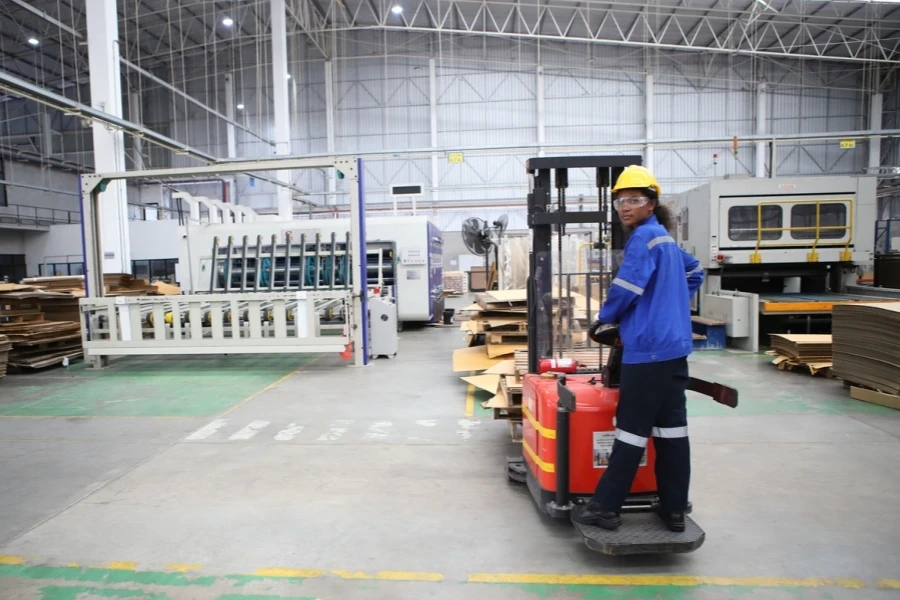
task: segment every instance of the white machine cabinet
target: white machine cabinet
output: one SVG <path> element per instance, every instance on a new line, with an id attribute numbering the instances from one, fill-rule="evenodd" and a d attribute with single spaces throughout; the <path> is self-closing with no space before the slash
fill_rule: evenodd
<path id="1" fill-rule="evenodd" d="M 398 350 L 397 315 L 397 305 L 390 299 L 369 297 L 369 353 L 372 358 L 383 356 L 390 358 L 396 355 Z"/>

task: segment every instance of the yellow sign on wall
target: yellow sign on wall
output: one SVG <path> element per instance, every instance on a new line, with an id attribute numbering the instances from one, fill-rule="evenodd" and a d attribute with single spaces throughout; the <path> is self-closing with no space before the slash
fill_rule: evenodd
<path id="1" fill-rule="evenodd" d="M 459 164 L 464 162 L 464 156 L 462 152 L 452 152 L 448 153 L 448 163 L 455 164 Z"/>
<path id="2" fill-rule="evenodd" d="M 840 148 L 843 149 L 854 149 L 856 146 L 856 141 L 854 140 L 840 140 Z"/>

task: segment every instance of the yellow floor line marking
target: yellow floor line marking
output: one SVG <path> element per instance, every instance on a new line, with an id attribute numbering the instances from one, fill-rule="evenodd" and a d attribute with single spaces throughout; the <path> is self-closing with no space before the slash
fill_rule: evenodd
<path id="1" fill-rule="evenodd" d="M 0 564 L 5 565 L 20 565 L 24 564 L 24 558 L 20 556 L 8 555 L 0 555 Z"/>
<path id="2" fill-rule="evenodd" d="M 472 417 L 474 414 L 475 386 L 469 383 L 467 391 L 465 402 L 465 417 Z"/>
<path id="3" fill-rule="evenodd" d="M 219 415 L 219 418 L 223 417 L 233 412 L 262 394 L 277 387 L 285 381 L 322 358 L 321 354 L 298 368 L 285 375 L 269 385 L 245 398 L 238 403 Z"/>
<path id="4" fill-rule="evenodd" d="M 184 573 L 192 571 L 198 571 L 202 569 L 203 565 L 199 564 L 191 564 L 171 563 L 167 565 L 167 569 L 174 571 Z"/>
<path id="5" fill-rule="evenodd" d="M 269 577 L 296 578 L 316 578 L 324 576 L 327 572 L 323 570 L 307 569 L 285 568 L 278 567 L 276 568 L 259 568 L 254 574 L 258 576 Z"/>
<path id="6" fill-rule="evenodd" d="M 882 579 L 877 582 L 878 587 L 884 589 L 900 589 L 900 580 L 896 579 Z"/>
<path id="7" fill-rule="evenodd" d="M 73 562 L 66 565 L 64 565 L 68 568 L 80 568 L 80 564 L 78 563 Z"/>
<path id="8" fill-rule="evenodd" d="M 866 583 L 858 579 L 820 578 L 752 577 L 726 577 L 647 575 L 589 575 L 480 573 L 470 575 L 467 580 L 471 583 L 508 583 L 531 584 L 572 585 L 655 586 L 672 586 L 683 587 L 706 586 L 735 586 L 769 588 L 792 587 L 810 588 L 817 587 L 835 587 L 851 589 L 859 589 L 868 587 Z"/>
<path id="9" fill-rule="evenodd" d="M 106 564 L 103 568 L 115 570 L 136 570 L 138 563 L 134 562 L 124 561 L 114 561 Z"/>
<path id="10" fill-rule="evenodd" d="M 362 580 L 414 581 L 440 582 L 444 580 L 444 575 L 440 573 L 405 571 L 379 571 L 374 574 L 368 574 L 364 572 L 356 572 L 341 570 L 332 570 L 331 573 L 343 579 Z"/>

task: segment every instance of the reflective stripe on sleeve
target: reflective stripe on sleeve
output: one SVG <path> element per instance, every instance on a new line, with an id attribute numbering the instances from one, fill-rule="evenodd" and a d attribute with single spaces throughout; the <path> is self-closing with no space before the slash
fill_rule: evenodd
<path id="1" fill-rule="evenodd" d="M 705 269 L 701 266 L 699 266 L 694 269 L 686 273 L 686 277 L 688 277 L 688 278 L 693 275 L 698 273 L 702 273 Z"/>
<path id="2" fill-rule="evenodd" d="M 617 428 L 615 437 L 618 440 L 636 447 L 645 448 L 649 438 L 639 436 Z"/>
<path id="3" fill-rule="evenodd" d="M 651 240 L 651 241 L 646 244 L 649 250 L 660 244 L 667 243 L 675 243 L 675 240 L 670 236 L 661 236 Z"/>
<path id="4" fill-rule="evenodd" d="M 661 428 L 654 427 L 652 430 L 652 436 L 659 438 L 684 438 L 688 437 L 688 430 L 687 426 L 679 426 L 681 427 Z"/>
<path id="5" fill-rule="evenodd" d="M 640 296 L 644 293 L 644 289 L 620 278 L 616 278 L 612 281 L 612 285 L 617 285 L 635 294 Z"/>

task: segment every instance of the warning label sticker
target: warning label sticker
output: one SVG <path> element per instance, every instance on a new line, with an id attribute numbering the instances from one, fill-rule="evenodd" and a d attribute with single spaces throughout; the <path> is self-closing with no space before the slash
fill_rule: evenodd
<path id="1" fill-rule="evenodd" d="M 615 431 L 593 432 L 593 464 L 594 468 L 607 468 L 612 451 L 613 444 L 615 440 Z M 645 449 L 639 466 L 647 466 L 647 453 Z"/>

